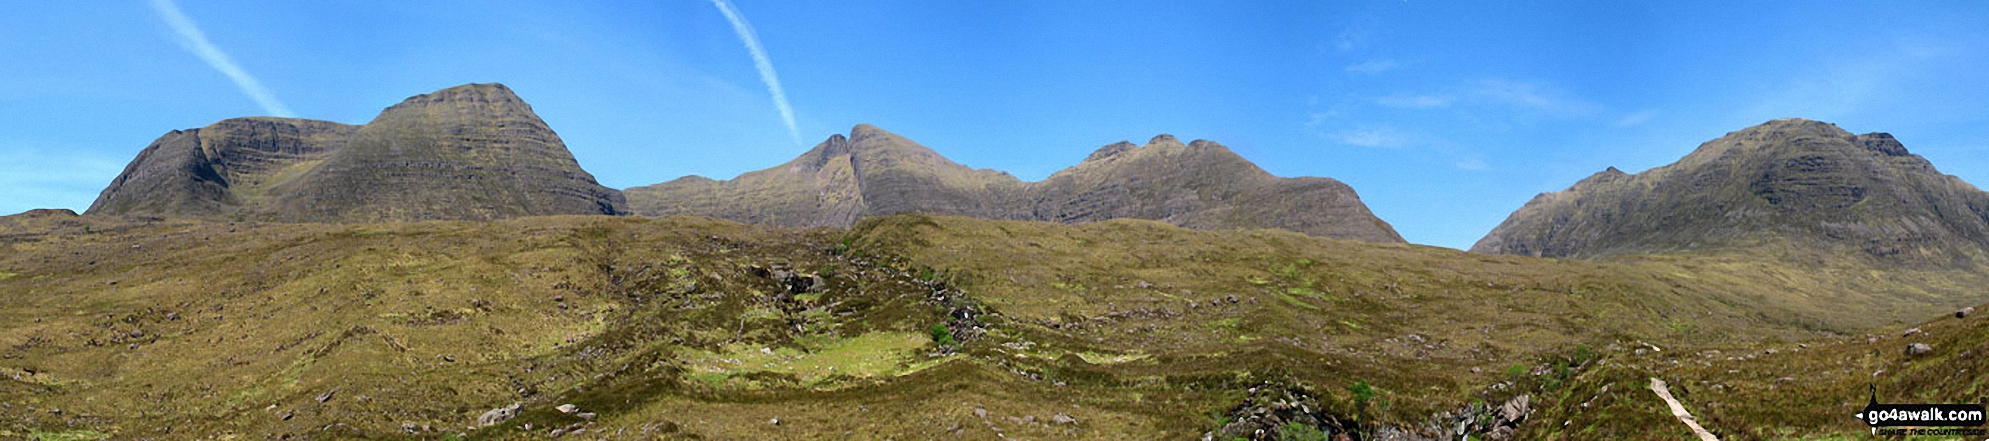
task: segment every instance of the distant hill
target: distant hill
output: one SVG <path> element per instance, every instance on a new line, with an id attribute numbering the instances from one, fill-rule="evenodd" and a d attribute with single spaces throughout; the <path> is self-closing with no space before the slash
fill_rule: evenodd
<path id="1" fill-rule="evenodd" d="M 1614 254 L 1675 252 L 1697 250 L 1774 250 L 1772 254 L 1864 257 L 1881 263 L 1940 267 L 1981 265 L 1989 246 L 1989 195 L 1953 176 L 1943 174 L 1886 133 L 1854 135 L 1829 123 L 1798 119 L 1780 119 L 1738 131 L 1705 143 L 1677 163 L 1630 175 L 1612 167 L 1580 181 L 1565 191 L 1538 195 L 1472 247 L 1472 252 L 1552 257 L 1590 258 Z"/>
<path id="2" fill-rule="evenodd" d="M 215 220 L 264 220 L 316 222 L 358 222 L 463 219 L 477 220 L 552 214 L 620 214 L 626 209 L 618 191 L 601 186 L 580 166 L 555 133 L 511 90 L 500 84 L 470 84 L 410 98 L 387 109 L 367 125 L 355 126 L 315 120 L 255 117 L 224 120 L 203 128 L 173 131 L 152 142 L 100 195 L 86 213 L 196 218 Z"/>
<path id="3" fill-rule="evenodd" d="M 1121 218 L 1158 220 L 1197 229 L 1278 228 L 1320 236 L 1376 242 L 1403 242 L 1398 233 L 1368 210 L 1351 187 L 1326 177 L 1276 178 L 1215 142 L 1199 140 L 1184 145 L 1169 135 L 1159 135 L 1141 147 L 1124 141 L 1103 147 L 1076 166 L 1058 172 L 1041 182 L 1024 182 L 1006 173 L 962 166 L 913 141 L 869 125 L 857 125 L 847 137 L 836 134 L 799 157 L 777 167 L 746 173 L 726 182 L 695 176 L 624 190 L 635 213 L 649 216 L 692 215 L 780 225 L 848 227 L 864 216 L 909 212 L 958 215 L 995 219 L 1083 223 Z"/>

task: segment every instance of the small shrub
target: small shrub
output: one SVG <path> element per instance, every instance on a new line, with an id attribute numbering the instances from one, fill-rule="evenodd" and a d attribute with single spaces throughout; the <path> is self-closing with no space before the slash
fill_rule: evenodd
<path id="1" fill-rule="evenodd" d="M 1277 428 L 1273 438 L 1279 441 L 1324 441 L 1329 440 L 1328 434 L 1321 429 L 1294 421 L 1290 421 Z"/>
<path id="2" fill-rule="evenodd" d="M 946 325 L 942 323 L 933 325 L 929 328 L 929 332 L 933 341 L 939 346 L 951 348 L 958 346 L 958 342 L 952 335 Z"/>
<path id="3" fill-rule="evenodd" d="M 1360 380 L 1348 387 L 1349 392 L 1353 394 L 1354 403 L 1357 411 L 1364 414 L 1367 407 L 1377 395 L 1377 390 L 1371 384 L 1364 380 Z"/>

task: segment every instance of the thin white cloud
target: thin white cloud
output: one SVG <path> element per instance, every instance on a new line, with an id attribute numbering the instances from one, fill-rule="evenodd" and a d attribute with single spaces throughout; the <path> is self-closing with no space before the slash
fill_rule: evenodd
<path id="1" fill-rule="evenodd" d="M 247 95 L 261 106 L 269 114 L 281 117 L 294 117 L 295 115 L 255 78 L 235 64 L 229 56 L 211 43 L 193 20 L 182 12 L 172 0 L 151 0 L 150 4 L 158 14 L 178 35 L 178 41 L 182 47 L 200 58 L 216 70 L 228 77 Z"/>
<path id="2" fill-rule="evenodd" d="M 1575 97 L 1547 84 L 1532 82 L 1520 82 L 1496 79 L 1487 79 L 1470 82 L 1439 93 L 1419 94 L 1398 94 L 1372 98 L 1373 104 L 1385 107 L 1407 109 L 1427 109 L 1451 107 L 1484 107 L 1500 108 L 1559 117 L 1589 117 L 1604 110 L 1603 106 Z"/>
<path id="3" fill-rule="evenodd" d="M 1341 33 L 1336 36 L 1332 43 L 1333 47 L 1341 51 L 1349 51 L 1365 45 L 1372 37 L 1374 25 L 1368 21 L 1344 27 Z"/>
<path id="4" fill-rule="evenodd" d="M 1638 126 L 1647 123 L 1656 117 L 1658 113 L 1656 110 L 1646 110 L 1626 115 L 1616 120 L 1612 125 L 1617 128 L 1625 128 Z"/>
<path id="5" fill-rule="evenodd" d="M 1308 129 L 1317 129 L 1326 123 L 1331 119 L 1339 115 L 1339 112 L 1330 110 L 1328 111 L 1321 111 L 1309 112 L 1307 115 L 1307 120 L 1303 125 Z"/>
<path id="6" fill-rule="evenodd" d="M 1443 107 L 1450 105 L 1453 99 L 1449 97 L 1434 95 L 1393 95 L 1374 99 L 1376 104 L 1388 107 L 1417 109 Z"/>
<path id="7" fill-rule="evenodd" d="M 785 95 L 769 58 L 757 37 L 756 33 L 740 12 L 727 0 L 710 0 L 729 21 L 737 35 L 748 50 L 762 80 L 767 87 L 776 107 L 789 131 L 792 138 L 796 145 L 803 144 L 791 107 Z"/>
<path id="8" fill-rule="evenodd" d="M 1581 116 L 1590 114 L 1600 110 L 1600 106 L 1569 95 L 1547 85 L 1539 83 L 1519 82 L 1495 79 L 1478 81 L 1470 87 L 1470 92 L 1475 98 L 1489 102 L 1540 111 L 1561 116 Z"/>
<path id="9" fill-rule="evenodd" d="M 1411 137 L 1391 129 L 1369 129 L 1344 130 L 1329 136 L 1333 139 L 1345 144 L 1364 147 L 1390 148 L 1406 146 L 1412 142 Z"/>
<path id="10" fill-rule="evenodd" d="M 1458 160 L 1453 164 L 1457 169 L 1469 171 L 1477 171 L 1486 170 L 1489 166 L 1482 158 L 1476 157 L 1468 157 Z"/>
<path id="11" fill-rule="evenodd" d="M 1368 74 L 1376 74 L 1400 67 L 1401 63 L 1392 59 L 1385 59 L 1381 60 L 1374 60 L 1347 66 L 1344 70 L 1351 73 Z"/>

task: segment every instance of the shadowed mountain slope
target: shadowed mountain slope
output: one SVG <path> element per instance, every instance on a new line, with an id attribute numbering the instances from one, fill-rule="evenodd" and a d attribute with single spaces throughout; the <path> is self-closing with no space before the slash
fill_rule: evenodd
<path id="1" fill-rule="evenodd" d="M 1366 209 L 1350 186 L 1325 177 L 1280 178 L 1271 175 L 1219 144 L 1201 139 L 1185 145 L 1169 135 L 1160 135 L 1141 147 L 1123 141 L 1101 148 L 1078 165 L 1056 173 L 1042 182 L 1025 182 L 999 171 L 973 169 L 953 162 L 921 144 L 869 125 L 858 125 L 849 136 L 835 135 L 796 159 L 778 167 L 747 173 L 727 182 L 692 176 L 654 185 L 624 190 L 635 213 L 650 216 L 701 215 L 745 222 L 786 225 L 847 227 L 863 216 L 909 212 L 958 215 L 995 219 L 1084 223 L 1120 218 L 1150 219 L 1198 229 L 1280 228 L 1321 236 L 1377 242 L 1403 242 L 1393 229 Z"/>
<path id="2" fill-rule="evenodd" d="M 410 98 L 387 109 L 367 125 L 355 126 L 315 120 L 253 117 L 225 120 L 203 128 L 172 131 L 143 150 L 91 205 L 89 214 L 140 215 L 227 220 L 253 220 L 355 222 L 448 219 L 489 219 L 548 214 L 617 214 L 625 211 L 620 193 L 597 184 L 579 165 L 555 133 L 522 100 L 501 84 L 470 84 Z"/>
<path id="3" fill-rule="evenodd" d="M 1632 175 L 1610 168 L 1578 182 L 1566 191 L 1538 195 L 1472 247 L 1473 252 L 1553 257 L 1593 258 L 1607 255 L 1722 250 L 1748 250 L 1783 257 L 1865 258 L 1890 265 L 1962 267 L 1982 265 L 1989 242 L 1989 195 L 1957 178 L 1937 171 L 1926 159 L 1910 153 L 1888 133 L 1854 135 L 1831 124 L 1801 119 L 1782 119 L 1737 131 L 1704 144 L 1678 162 Z"/>

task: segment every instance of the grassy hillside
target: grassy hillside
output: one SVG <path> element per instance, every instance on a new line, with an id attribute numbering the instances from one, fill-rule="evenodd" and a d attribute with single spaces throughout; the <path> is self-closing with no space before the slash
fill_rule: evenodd
<path id="1" fill-rule="evenodd" d="M 1863 389 L 1836 390 L 1886 367 L 1882 392 L 1933 383 L 1939 363 L 1983 342 L 1979 326 L 1933 323 L 1918 338 L 1938 339 L 1933 357 L 1894 361 L 1896 338 L 1864 346 L 1861 332 L 1942 312 L 1933 307 L 1823 315 L 1850 276 L 1673 256 L 1667 260 L 1599 262 L 1480 255 L 1428 247 L 1329 240 L 1276 230 L 1196 232 L 1158 222 L 1121 220 L 1077 225 L 910 215 L 871 218 L 846 231 L 752 226 L 698 218 L 534 217 L 502 221 L 323 225 L 143 221 L 37 212 L 0 221 L 0 437 L 51 434 L 129 438 L 245 437 L 538 439 L 556 430 L 584 429 L 588 439 L 885 437 L 1162 438 L 1346 431 L 1364 439 L 1392 433 L 1511 432 L 1521 438 L 1677 437 L 1686 434 L 1650 393 L 1623 385 L 1653 374 L 1691 390 L 1680 397 L 1724 433 L 1826 435 L 1849 431 L 1833 401 L 1782 405 L 1806 397 L 1861 401 Z M 1736 355 L 1781 347 L 1776 355 L 1734 362 L 1743 376 L 1695 363 L 1699 347 Z M 1915 399 L 1955 402 L 1981 395 L 1960 384 L 1923 389 Z M 1532 415 L 1509 429 L 1494 409 L 1530 396 Z M 479 414 L 521 402 L 519 416 L 490 427 L 476 427 Z M 1913 285 L 1945 293 L 1961 285 L 1958 277 Z M 1761 386 L 1793 374 L 1806 389 Z M 1820 280 L 1794 289 L 1775 273 Z M 1708 391 L 1699 381 L 1726 383 L 1733 396 Z"/>

